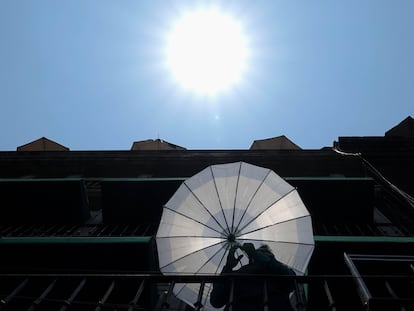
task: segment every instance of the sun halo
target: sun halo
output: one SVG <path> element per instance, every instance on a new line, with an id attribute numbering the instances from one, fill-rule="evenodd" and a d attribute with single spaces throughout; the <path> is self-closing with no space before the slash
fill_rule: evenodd
<path id="1" fill-rule="evenodd" d="M 248 53 L 247 40 L 242 30 L 240 23 L 231 17 L 216 10 L 211 9 L 188 12 L 175 23 L 168 37 L 167 46 L 167 64 L 174 78 L 183 88 L 192 90 L 197 93 L 213 95 L 220 91 L 228 88 L 240 81 L 246 69 Z"/>

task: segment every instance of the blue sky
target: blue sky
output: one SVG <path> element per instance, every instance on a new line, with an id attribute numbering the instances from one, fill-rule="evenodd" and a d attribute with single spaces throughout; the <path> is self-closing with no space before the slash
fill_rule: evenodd
<path id="1" fill-rule="evenodd" d="M 253 140 L 285 135 L 303 148 L 316 149 L 329 145 L 340 136 L 381 136 L 409 115 L 414 115 L 414 0 L 278 1 L 176 1 L 154 0 L 149 1 L 71 0 L 0 0 L 0 150 L 14 150 L 18 146 L 43 136 L 50 138 L 74 150 L 128 150 L 134 141 L 158 137 L 190 149 L 248 149 Z M 238 85 L 214 96 L 203 96 L 181 88 L 173 79 L 165 64 L 166 35 L 182 13 L 201 7 L 214 7 L 238 20 L 242 25 L 251 49 L 247 70 Z"/>

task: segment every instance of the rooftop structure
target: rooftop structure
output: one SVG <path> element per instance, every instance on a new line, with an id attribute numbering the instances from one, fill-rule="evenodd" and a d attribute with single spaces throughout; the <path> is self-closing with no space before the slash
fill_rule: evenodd
<path id="1" fill-rule="evenodd" d="M 186 148 L 170 143 L 160 139 L 152 140 L 154 139 L 149 139 L 147 140 L 134 142 L 131 148 L 131 150 L 185 150 Z"/>
<path id="2" fill-rule="evenodd" d="M 254 150 L 297 150 L 302 149 L 294 143 L 289 139 L 285 136 L 283 135 L 277 137 L 259 140 L 255 140 L 249 149 Z"/>
<path id="3" fill-rule="evenodd" d="M 400 123 L 385 133 L 385 136 L 403 137 L 410 138 L 414 138 L 414 119 L 410 116 L 409 116 Z"/>
<path id="4" fill-rule="evenodd" d="M 45 137 L 42 137 L 38 139 L 18 147 L 17 146 L 17 151 L 69 151 L 69 148 L 66 147 Z"/>

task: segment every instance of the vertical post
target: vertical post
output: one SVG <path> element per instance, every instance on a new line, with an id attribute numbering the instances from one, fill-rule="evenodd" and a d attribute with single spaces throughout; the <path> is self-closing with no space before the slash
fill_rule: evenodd
<path id="1" fill-rule="evenodd" d="M 398 300 L 400 299 L 394 290 L 391 285 L 388 281 L 389 280 L 385 280 L 385 286 L 388 292 L 391 296 L 394 299 Z M 406 311 L 406 308 L 403 306 L 401 306 L 400 311 Z"/>
<path id="2" fill-rule="evenodd" d="M 235 281 L 233 277 L 231 280 L 230 287 L 229 300 L 227 306 L 228 304 L 228 311 L 233 311 L 234 295 L 234 291 Z"/>
<path id="3" fill-rule="evenodd" d="M 57 279 L 54 279 L 50 285 L 49 283 L 49 285 L 35 301 L 33 301 L 33 302 L 29 308 L 28 311 L 33 311 L 44 299 L 54 287 L 57 281 Z"/>
<path id="4" fill-rule="evenodd" d="M 329 304 L 328 309 L 332 311 L 336 311 L 335 302 L 334 300 L 328 284 L 326 280 L 325 280 L 323 285 L 325 292 L 326 293 Z"/>
<path id="5" fill-rule="evenodd" d="M 61 308 L 60 311 L 64 311 L 68 308 L 79 293 L 82 289 L 84 286 L 86 282 L 86 279 L 84 278 L 77 287 L 72 293 L 68 299 L 66 300 L 65 300 L 64 304 Z"/>
<path id="6" fill-rule="evenodd" d="M 264 278 L 263 285 L 263 291 L 264 305 L 263 303 L 264 307 L 263 310 L 265 311 L 269 311 L 269 304 L 268 306 L 269 302 L 268 295 L 267 280 L 265 279 Z"/>
<path id="7" fill-rule="evenodd" d="M 102 304 L 104 304 L 109 297 L 115 286 L 115 281 L 112 281 L 101 300 L 98 302 L 98 306 L 95 309 L 95 311 L 100 311 L 101 309 Z"/>
<path id="8" fill-rule="evenodd" d="M 27 278 L 23 280 L 6 298 L 2 299 L 1 298 L 0 305 L 0 309 L 1 309 L 10 302 L 13 298 L 15 296 L 26 286 L 29 281 L 29 279 Z"/>
<path id="9" fill-rule="evenodd" d="M 156 310 L 163 309 L 169 309 L 170 306 L 169 301 L 175 285 L 175 281 L 172 281 L 169 285 L 169 286 L 168 290 L 166 294 L 161 296 L 159 302 L 158 301 L 157 306 Z"/>
<path id="10" fill-rule="evenodd" d="M 298 284 L 298 283 L 295 279 L 295 288 L 294 292 L 295 298 L 295 304 L 296 310 L 301 311 L 306 310 L 305 306 L 306 302 L 305 294 L 304 291 L 303 284 Z"/>
<path id="11" fill-rule="evenodd" d="M 370 292 L 367 287 L 363 281 L 361 276 L 352 260 L 348 254 L 344 253 L 344 256 L 345 262 L 350 270 L 351 273 L 358 287 L 358 291 L 363 304 L 368 310 L 369 308 L 370 301 L 372 297 L 372 296 Z"/>
<path id="12" fill-rule="evenodd" d="M 128 311 L 133 311 L 132 306 L 136 306 L 141 295 L 144 289 L 146 282 L 146 281 L 144 278 L 140 283 L 139 287 L 134 297 L 130 303 L 130 308 L 129 306 Z"/>
<path id="13" fill-rule="evenodd" d="M 202 301 L 205 284 L 205 281 L 202 281 L 200 285 L 200 287 L 198 295 L 197 302 L 195 304 L 195 311 L 197 311 L 201 310 L 203 306 Z"/>

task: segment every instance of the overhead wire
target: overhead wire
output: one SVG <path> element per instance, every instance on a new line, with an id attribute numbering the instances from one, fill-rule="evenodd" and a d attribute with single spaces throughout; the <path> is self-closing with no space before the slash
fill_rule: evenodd
<path id="1" fill-rule="evenodd" d="M 362 153 L 357 153 L 345 152 L 339 149 L 339 148 L 335 146 L 331 149 L 337 153 L 344 156 L 351 156 L 359 158 L 375 177 L 381 181 L 393 191 L 396 193 L 414 209 L 414 197 L 413 197 L 404 191 L 402 190 L 392 183 L 377 169 L 367 160 L 362 156 Z"/>

